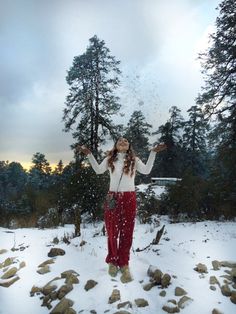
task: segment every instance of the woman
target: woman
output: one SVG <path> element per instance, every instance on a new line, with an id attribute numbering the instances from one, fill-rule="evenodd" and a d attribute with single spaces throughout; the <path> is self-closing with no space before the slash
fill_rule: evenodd
<path id="1" fill-rule="evenodd" d="M 132 244 L 132 240 L 135 220 L 136 208 L 136 197 L 134 181 L 136 171 L 137 171 L 143 174 L 149 174 L 152 168 L 155 159 L 156 153 L 162 151 L 167 148 L 165 144 L 161 144 L 153 148 L 150 153 L 147 163 L 145 164 L 136 156 L 127 139 L 121 137 L 116 142 L 114 146 L 100 165 L 99 165 L 89 149 L 83 146 L 77 146 L 76 150 L 86 154 L 94 170 L 98 174 L 102 174 L 108 169 L 110 173 L 110 186 L 107 199 L 105 203 L 105 222 L 108 238 L 108 252 L 106 260 L 109 266 L 108 272 L 113 277 L 115 277 L 120 269 L 122 274 L 120 279 L 123 283 L 131 281 L 132 279 L 129 268 L 130 249 Z"/>

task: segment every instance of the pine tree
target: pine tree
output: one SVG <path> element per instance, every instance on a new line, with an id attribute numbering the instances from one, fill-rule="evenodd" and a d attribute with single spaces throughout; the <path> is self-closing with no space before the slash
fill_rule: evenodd
<path id="1" fill-rule="evenodd" d="M 221 209 L 227 215 L 235 215 L 236 195 L 236 74 L 236 47 L 235 43 L 236 33 L 236 4 L 234 0 L 223 0 L 220 4 L 218 9 L 220 10 L 219 15 L 216 20 L 216 31 L 210 36 L 211 40 L 211 45 L 207 52 L 199 56 L 202 61 L 203 73 L 205 76 L 205 85 L 202 93 L 197 97 L 197 102 L 203 106 L 206 115 L 214 115 L 217 119 L 217 123 L 211 136 L 215 142 L 215 157 L 212 175 L 212 180 L 214 187 L 214 194 L 216 199 L 215 206 Z"/>
<path id="2" fill-rule="evenodd" d="M 206 169 L 204 169 L 204 161 L 206 158 L 206 141 L 208 128 L 208 124 L 203 115 L 201 108 L 197 106 L 193 106 L 187 111 L 189 114 L 189 119 L 184 122 L 183 139 L 183 147 L 185 151 L 185 163 L 187 168 L 193 172 L 191 173 L 197 175 L 199 174 L 203 174 Z"/>
<path id="3" fill-rule="evenodd" d="M 151 134 L 150 130 L 153 126 L 148 123 L 147 124 L 145 117 L 142 112 L 142 111 L 138 110 L 140 111 L 135 111 L 133 112 L 127 125 L 125 136 L 130 142 L 136 153 L 141 159 L 146 158 L 148 154 L 149 138 L 148 138 Z"/>
<path id="4" fill-rule="evenodd" d="M 183 124 L 183 118 L 181 114 L 181 110 L 174 106 L 169 109 L 170 117 L 165 124 L 160 126 L 157 131 L 152 134 L 160 135 L 158 140 L 159 144 L 161 141 L 167 145 L 167 149 L 157 156 L 157 161 L 154 166 L 152 173 L 152 176 L 177 177 L 182 177 L 183 167 L 182 144 L 182 140 L 180 135 Z"/>
<path id="5" fill-rule="evenodd" d="M 34 154 L 32 158 L 32 162 L 33 166 L 30 168 L 28 182 L 29 180 L 29 184 L 33 187 L 37 189 L 43 190 L 48 188 L 50 184 L 50 180 L 51 168 L 49 163 L 46 158 L 44 154 L 38 152 Z"/>
<path id="6" fill-rule="evenodd" d="M 36 169 L 45 174 L 50 174 L 51 170 L 51 169 L 50 165 L 45 156 L 45 155 L 39 152 L 38 152 L 33 155 L 32 159 L 33 167 L 32 165 L 31 170 L 32 168 Z"/>
<path id="7" fill-rule="evenodd" d="M 4 199 L 6 199 L 7 193 L 7 185 L 8 181 L 7 176 L 7 171 L 9 163 L 5 161 L 0 161 L 0 203 L 3 202 Z"/>
<path id="8" fill-rule="evenodd" d="M 53 173 L 57 175 L 61 175 L 63 172 L 64 167 L 63 162 L 64 161 L 60 160 L 59 161 L 53 172 Z"/>
<path id="9" fill-rule="evenodd" d="M 175 106 L 172 106 L 169 111 L 170 115 L 169 121 L 170 125 L 170 131 L 172 135 L 173 142 L 177 143 L 181 141 L 181 138 L 179 130 L 183 127 L 183 118 L 181 114 L 181 110 Z"/>
<path id="10" fill-rule="evenodd" d="M 94 35 L 89 41 L 89 46 L 84 54 L 74 57 L 73 64 L 66 77 L 67 82 L 70 87 L 70 91 L 66 99 L 66 107 L 64 111 L 63 121 L 65 122 L 65 131 L 70 131 L 75 124 L 75 131 L 71 134 L 76 141 L 72 146 L 73 149 L 77 143 L 87 145 L 93 152 L 97 158 L 99 144 L 104 143 L 107 134 L 114 136 L 119 129 L 119 126 L 115 126 L 111 118 L 114 115 L 120 110 L 119 98 L 114 93 L 119 84 L 119 78 L 120 72 L 119 67 L 120 61 L 117 61 L 114 56 L 111 56 L 109 49 L 105 46 L 105 42 Z"/>
<path id="11" fill-rule="evenodd" d="M 227 112 L 232 114 L 235 108 L 236 84 L 236 61 L 235 45 L 236 31 L 236 4 L 234 0 L 223 0 L 219 6 L 220 13 L 216 20 L 216 31 L 210 35 L 211 45 L 209 49 L 204 53 L 200 54 L 200 58 L 202 62 L 203 71 L 202 71 L 205 77 L 205 85 L 203 88 L 203 92 L 197 97 L 197 102 L 205 106 L 205 113 L 212 114 L 220 114 Z"/>

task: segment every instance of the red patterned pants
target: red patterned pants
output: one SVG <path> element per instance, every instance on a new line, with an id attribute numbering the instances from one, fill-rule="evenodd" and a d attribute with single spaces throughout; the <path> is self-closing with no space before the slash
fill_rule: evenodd
<path id="1" fill-rule="evenodd" d="M 109 209 L 107 204 L 105 204 L 105 223 L 107 232 L 108 240 L 108 254 L 106 258 L 106 263 L 111 263 L 117 266 L 122 267 L 129 264 L 130 251 L 132 244 L 133 233 L 135 220 L 136 208 L 136 194 L 133 190 L 129 192 L 109 192 L 109 194 L 115 194 L 117 201 L 117 206 L 113 209 Z"/>

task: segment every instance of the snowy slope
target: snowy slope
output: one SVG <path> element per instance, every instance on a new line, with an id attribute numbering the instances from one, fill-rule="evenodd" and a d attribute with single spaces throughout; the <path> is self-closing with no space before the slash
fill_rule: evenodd
<path id="1" fill-rule="evenodd" d="M 74 238 L 69 245 L 62 242 L 56 245 L 52 244 L 53 237 L 61 238 L 66 234 L 72 234 L 74 229 L 72 225 L 47 230 L 25 229 L 8 230 L 0 227 L 0 249 L 7 249 L 6 253 L 0 254 L 0 264 L 8 257 L 17 257 L 17 263 L 12 266 L 18 266 L 23 260 L 27 266 L 17 271 L 20 279 L 8 288 L 0 287 L 0 314 L 42 314 L 51 312 L 45 307 L 41 307 L 42 300 L 37 295 L 30 297 L 30 291 L 33 285 L 41 287 L 65 270 L 72 269 L 80 274 L 79 278 L 80 282 L 74 285 L 74 289 L 66 297 L 74 301 L 73 309 L 78 313 L 89 313 L 93 309 L 99 314 L 109 310 L 109 313 L 116 313 L 118 302 L 108 305 L 108 299 L 114 288 L 119 289 L 121 296 L 121 302 L 128 301 L 132 302 L 134 308 L 126 310 L 132 313 L 147 313 L 151 314 L 164 313 L 162 306 L 170 299 L 180 300 L 174 294 L 175 287 L 179 286 L 185 289 L 194 301 L 180 312 L 182 313 L 193 314 L 209 314 L 215 308 L 226 314 L 236 314 L 236 305 L 231 302 L 229 298 L 222 295 L 218 285 L 215 292 L 209 289 L 209 277 L 215 275 L 222 285 L 224 278 L 220 277 L 228 269 L 222 267 L 219 271 L 214 271 L 211 264 L 212 260 L 236 262 L 236 222 L 209 222 L 169 224 L 167 217 L 160 217 L 160 227 L 164 224 L 166 232 L 162 237 L 158 246 L 154 246 L 149 250 L 137 253 L 136 249 L 146 247 L 155 237 L 158 227 L 151 225 L 140 225 L 137 221 L 134 234 L 133 249 L 131 256 L 130 266 L 134 280 L 127 284 L 122 284 L 119 279 L 119 274 L 114 281 L 107 273 L 107 266 L 104 261 L 107 252 L 106 245 L 106 237 L 101 234 L 102 223 L 82 226 L 82 237 Z M 164 297 L 159 296 L 161 289 L 156 286 L 149 291 L 143 291 L 143 284 L 148 283 L 149 279 L 146 272 L 150 264 L 159 268 L 164 273 L 169 273 L 172 277 L 170 286 L 164 290 L 168 293 Z M 47 255 L 52 246 L 64 249 L 67 254 L 55 257 L 55 263 L 50 265 L 51 272 L 41 275 L 36 272 L 38 265 L 48 259 Z M 199 263 L 204 263 L 208 269 L 208 273 L 204 277 L 192 269 Z M 145 298 L 150 305 L 143 308 L 138 308 L 133 301 L 138 298 Z M 89 279 L 97 280 L 98 284 L 91 290 L 85 291 L 84 286 Z M 26 247 L 23 251 L 11 251 L 12 247 L 18 248 L 21 246 Z M 83 247 L 79 245 L 82 240 L 88 241 Z M 4 270 L 0 269 L 0 278 Z M 59 301 L 53 301 L 53 306 Z M 98 236 L 93 235 L 100 232 Z"/>

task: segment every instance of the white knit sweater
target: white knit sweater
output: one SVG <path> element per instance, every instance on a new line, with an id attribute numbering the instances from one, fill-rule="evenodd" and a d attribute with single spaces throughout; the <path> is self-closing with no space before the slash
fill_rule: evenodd
<path id="1" fill-rule="evenodd" d="M 124 164 L 125 153 L 118 153 L 117 155 L 118 159 L 114 163 L 115 168 L 113 172 L 111 172 L 111 168 L 108 165 L 108 156 L 99 165 L 98 163 L 92 154 L 92 153 L 88 155 L 88 158 L 92 167 L 97 174 L 102 174 L 108 169 L 110 173 L 110 186 L 109 190 L 116 192 L 135 191 L 135 187 L 134 183 L 135 175 L 136 170 L 143 174 L 149 174 L 153 166 L 154 160 L 157 152 L 151 151 L 148 159 L 146 165 L 137 157 L 135 157 L 134 175 L 132 177 L 124 173 L 123 174 L 120 184 L 119 182 Z"/>

